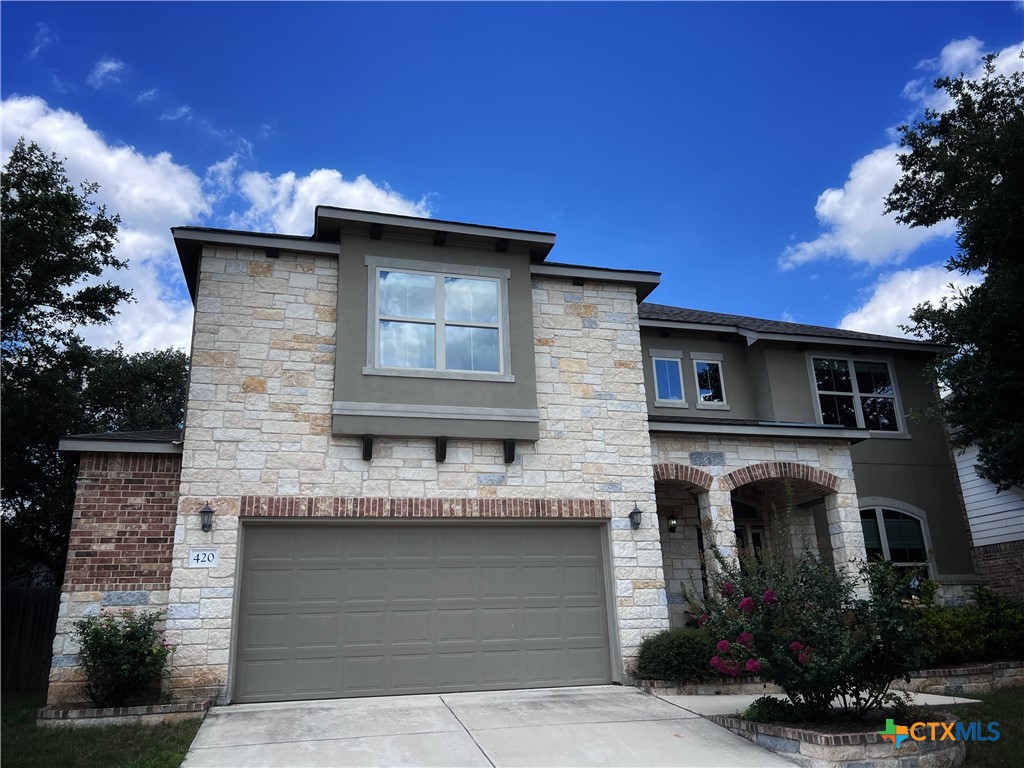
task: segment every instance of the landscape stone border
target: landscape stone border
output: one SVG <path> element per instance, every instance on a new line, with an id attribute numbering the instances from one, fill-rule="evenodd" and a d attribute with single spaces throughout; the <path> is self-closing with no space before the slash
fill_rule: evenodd
<path id="1" fill-rule="evenodd" d="M 881 740 L 876 729 L 871 731 L 836 733 L 822 733 L 793 726 L 784 726 L 751 722 L 729 715 L 705 715 L 706 719 L 723 727 L 763 748 L 775 753 L 804 768 L 955 768 L 965 762 L 967 745 L 965 741 L 926 741 L 918 742 L 908 739 L 897 749 L 892 743 Z"/>
<path id="2" fill-rule="evenodd" d="M 763 695 L 784 693 L 779 686 L 761 681 L 759 677 L 734 678 L 722 677 L 718 679 L 702 683 L 690 683 L 651 679 L 635 679 L 634 685 L 646 693 L 656 695 L 702 695 L 759 694 Z"/>
<path id="3" fill-rule="evenodd" d="M 197 702 L 176 704 L 160 704 L 125 707 L 69 709 L 50 707 L 41 708 L 37 714 L 37 725 L 44 727 L 95 727 L 138 724 L 152 725 L 204 718 L 211 705 L 210 699 Z"/>
<path id="4" fill-rule="evenodd" d="M 893 688 L 918 693 L 927 693 L 943 695 L 968 695 L 988 693 L 1000 689 L 1024 685 L 1024 660 L 995 662 L 968 666 L 934 668 L 912 672 L 909 684 L 899 680 L 893 683 Z"/>

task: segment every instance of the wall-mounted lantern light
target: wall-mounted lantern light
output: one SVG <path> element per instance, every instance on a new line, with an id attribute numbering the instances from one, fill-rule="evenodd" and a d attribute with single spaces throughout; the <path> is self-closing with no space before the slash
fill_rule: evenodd
<path id="1" fill-rule="evenodd" d="M 638 529 L 640 526 L 642 513 L 637 504 L 635 504 L 633 510 L 629 514 L 629 518 L 632 530 Z"/>
<path id="2" fill-rule="evenodd" d="M 675 533 L 677 529 L 677 517 L 674 513 L 669 515 L 668 520 L 668 529 L 670 533 Z"/>
<path id="3" fill-rule="evenodd" d="M 214 511 L 207 503 L 199 512 L 201 524 L 201 528 L 203 532 L 210 532 L 213 527 L 213 521 Z"/>

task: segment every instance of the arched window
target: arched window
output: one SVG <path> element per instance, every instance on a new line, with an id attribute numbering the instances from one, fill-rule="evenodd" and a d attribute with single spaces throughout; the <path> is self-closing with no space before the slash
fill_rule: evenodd
<path id="1" fill-rule="evenodd" d="M 930 566 L 929 558 L 930 542 L 924 516 L 905 509 L 896 509 L 894 504 L 879 504 L 860 508 L 860 513 L 866 551 L 869 560 L 881 558 L 901 567 L 911 567 Z"/>

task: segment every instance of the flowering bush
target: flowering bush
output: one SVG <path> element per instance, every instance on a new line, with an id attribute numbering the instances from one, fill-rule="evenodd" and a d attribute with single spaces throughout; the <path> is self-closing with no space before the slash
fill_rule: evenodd
<path id="1" fill-rule="evenodd" d="M 164 640 L 163 631 L 155 627 L 163 617 L 163 612 L 126 610 L 118 616 L 105 610 L 98 616 L 85 617 L 75 622 L 73 634 L 80 645 L 79 657 L 87 678 L 82 692 L 98 707 L 118 707 L 133 703 L 150 703 L 158 700 L 167 660 L 175 648 Z"/>
<path id="2" fill-rule="evenodd" d="M 711 548 L 719 568 L 709 570 L 708 601 L 696 611 L 706 616 L 705 627 L 718 642 L 710 666 L 720 673 L 734 677 L 745 673 L 759 674 L 763 680 L 781 686 L 802 718 L 815 719 L 825 718 L 835 699 L 846 713 L 857 718 L 891 700 L 889 686 L 898 676 L 909 680 L 909 672 L 920 667 L 925 655 L 915 628 L 916 613 L 903 600 L 910 577 L 887 563 L 864 564 L 860 574 L 870 593 L 870 599 L 858 598 L 854 580 L 836 571 L 832 565 L 809 551 L 798 556 L 768 550 L 742 555 L 739 567 Z"/>

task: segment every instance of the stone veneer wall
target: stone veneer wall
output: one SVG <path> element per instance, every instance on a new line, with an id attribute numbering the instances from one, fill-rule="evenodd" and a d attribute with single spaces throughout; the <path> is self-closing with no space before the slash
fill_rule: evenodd
<path id="1" fill-rule="evenodd" d="M 974 554 L 979 576 L 985 585 L 997 593 L 1019 601 L 1024 593 L 1024 540 L 1015 541 L 975 547 Z"/>
<path id="2" fill-rule="evenodd" d="M 708 489 L 706 493 L 696 491 L 702 522 L 707 521 L 724 554 L 729 555 L 735 542 L 731 492 L 749 483 L 790 479 L 803 495 L 824 494 L 833 563 L 851 573 L 855 570 L 853 560 L 864 558 L 864 543 L 849 445 L 845 441 L 808 440 L 710 435 L 653 433 L 650 437 L 658 475 L 663 477 L 675 464 L 680 478 Z M 806 520 L 796 520 L 800 525 L 799 535 L 794 536 L 793 546 L 802 545 L 805 538 L 813 540 L 814 529 L 809 514 Z"/>
<path id="3" fill-rule="evenodd" d="M 75 620 L 84 616 L 98 614 L 101 609 L 131 606 L 163 606 L 167 601 L 181 470 L 181 455 L 172 454 L 100 453 L 81 454 L 67 565 L 55 633 L 47 704 L 76 704 L 84 700 L 78 690 L 83 679 L 77 657 L 79 647 L 70 634 Z"/>
<path id="4" fill-rule="evenodd" d="M 470 517 L 482 508 L 471 501 L 561 500 L 598 501 L 611 517 L 617 616 L 624 667 L 629 665 L 643 637 L 669 626 L 656 515 L 635 291 L 629 287 L 588 283 L 582 286 L 552 279 L 536 280 L 533 289 L 540 441 L 518 444 L 514 463 L 505 466 L 498 441 L 449 440 L 447 462 L 436 464 L 432 439 L 377 439 L 372 462 L 362 462 L 359 439 L 331 436 L 338 276 L 336 259 L 283 253 L 275 260 L 245 249 L 207 249 L 201 263 L 176 546 L 171 584 L 168 629 L 178 646 L 171 678 L 172 691 L 181 696 L 210 696 L 223 701 L 227 693 L 240 512 L 244 497 L 309 497 L 331 501 L 297 502 L 339 518 L 353 503 L 333 499 L 421 500 L 421 508 L 458 502 Z M 189 546 L 218 546 L 221 565 L 213 570 L 186 568 Z M 217 511 L 214 531 L 201 533 L 195 511 L 208 501 Z M 646 512 L 640 530 L 631 530 L 627 515 L 636 503 Z"/>

